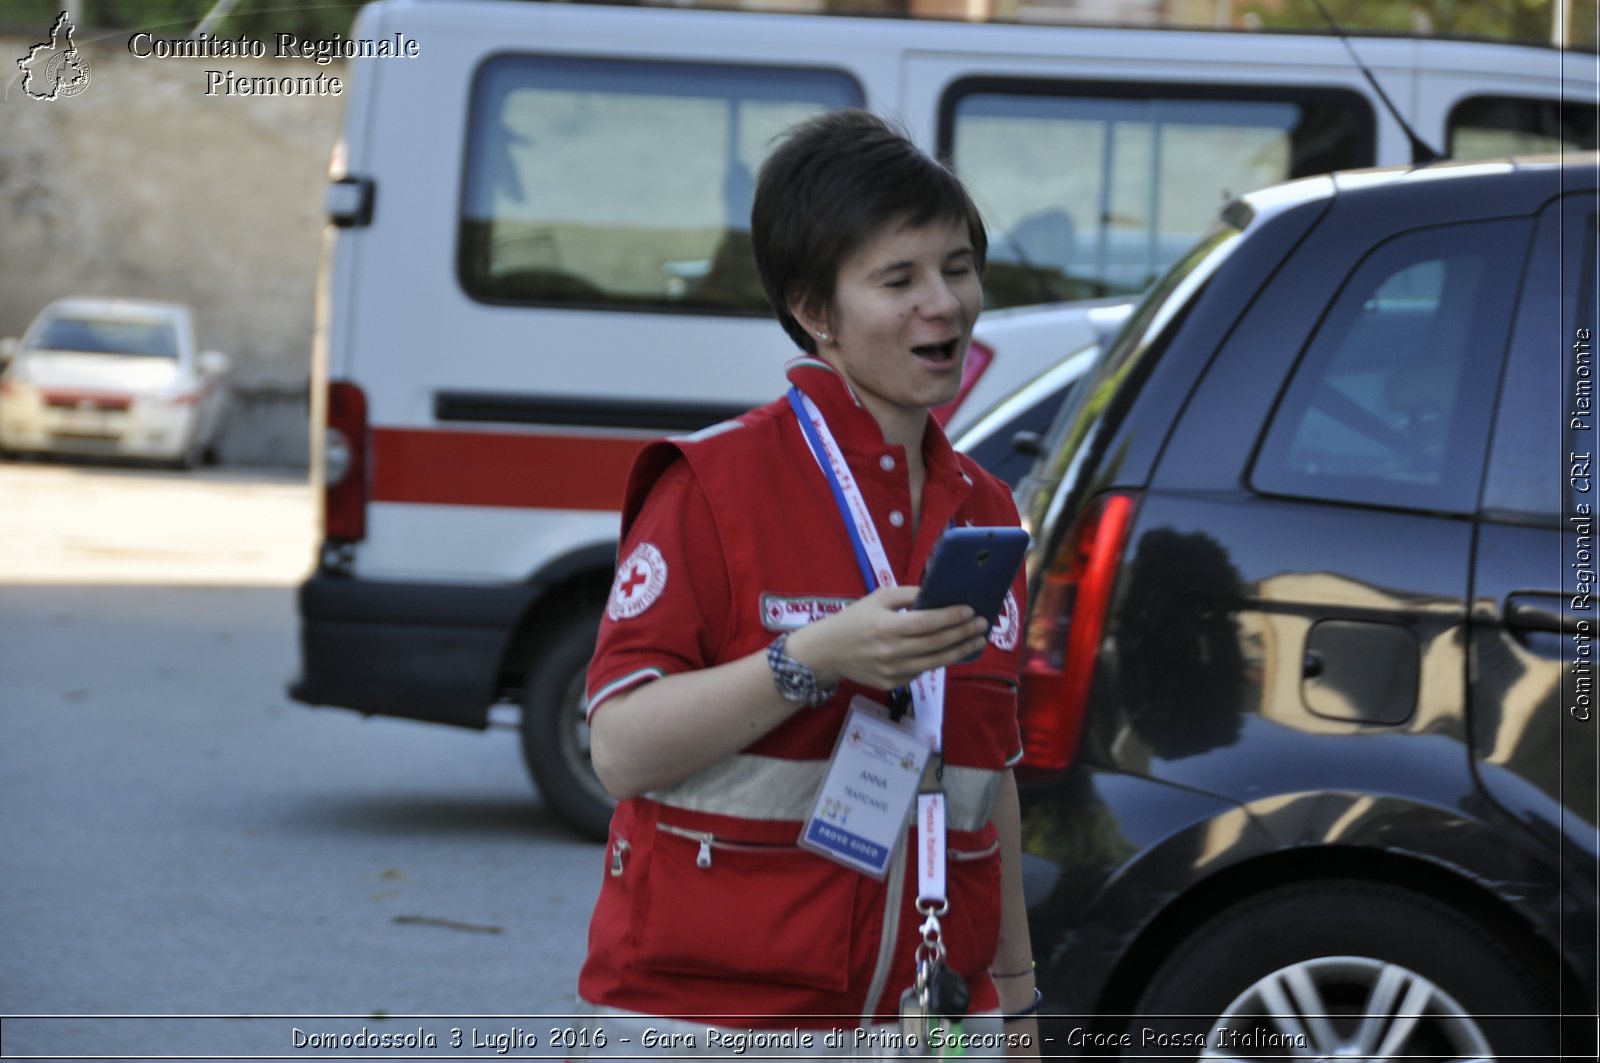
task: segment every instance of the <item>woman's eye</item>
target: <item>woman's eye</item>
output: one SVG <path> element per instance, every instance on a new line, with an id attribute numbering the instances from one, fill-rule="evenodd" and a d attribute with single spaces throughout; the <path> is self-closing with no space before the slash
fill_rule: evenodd
<path id="1" fill-rule="evenodd" d="M 908 278 L 897 278 L 886 282 L 886 287 L 897 288 L 903 288 L 909 286 L 910 282 Z"/>

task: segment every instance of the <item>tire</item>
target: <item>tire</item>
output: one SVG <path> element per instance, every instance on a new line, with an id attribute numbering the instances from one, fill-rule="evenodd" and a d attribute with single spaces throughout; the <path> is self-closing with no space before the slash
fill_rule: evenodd
<path id="1" fill-rule="evenodd" d="M 1224 911 L 1187 938 L 1158 969 L 1136 1007 L 1129 1052 L 1173 1057 L 1245 1060 L 1299 1055 L 1418 1060 L 1467 1060 L 1555 1054 L 1557 1041 L 1552 1002 L 1524 966 L 1496 937 L 1452 907 L 1413 891 L 1360 881 L 1324 881 L 1275 889 Z"/>
<path id="2" fill-rule="evenodd" d="M 191 435 L 181 451 L 167 463 L 168 467 L 176 471 L 192 471 L 200 465 L 203 457 L 203 446 L 197 434 Z"/>
<path id="3" fill-rule="evenodd" d="M 606 839 L 615 802 L 596 778 L 590 760 L 584 681 L 588 664 L 593 652 L 602 607 L 598 604 L 586 604 L 574 613 L 571 622 L 534 647 L 524 682 L 521 742 L 525 763 L 546 804 L 585 837 L 601 842 Z"/>

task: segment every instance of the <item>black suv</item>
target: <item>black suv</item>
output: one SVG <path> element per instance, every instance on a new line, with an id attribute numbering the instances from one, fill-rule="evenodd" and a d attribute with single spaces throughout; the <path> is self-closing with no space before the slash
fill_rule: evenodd
<path id="1" fill-rule="evenodd" d="M 1597 508 L 1595 374 L 1598 155 L 1340 174 L 1282 185 L 1229 203 L 1214 230 L 1149 294 L 1062 410 L 1018 499 L 1033 540 L 1022 691 L 1025 872 L 1050 1054 L 1466 1058 L 1595 1053 L 1597 860 L 1594 517 Z"/>

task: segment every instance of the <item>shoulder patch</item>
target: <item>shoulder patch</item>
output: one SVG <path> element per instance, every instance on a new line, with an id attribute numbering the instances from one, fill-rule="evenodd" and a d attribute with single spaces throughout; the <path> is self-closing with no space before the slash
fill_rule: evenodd
<path id="1" fill-rule="evenodd" d="M 635 617 L 646 611 L 661 596 L 667 581 L 668 567 L 662 554 L 654 544 L 641 541 L 618 567 L 607 607 L 607 614 L 614 622 Z"/>
<path id="2" fill-rule="evenodd" d="M 1020 614 L 1019 607 L 1013 592 L 1008 590 L 1001 610 L 994 627 L 990 632 L 989 639 L 994 646 L 1003 652 L 1012 652 L 1018 647 L 1020 632 Z"/>

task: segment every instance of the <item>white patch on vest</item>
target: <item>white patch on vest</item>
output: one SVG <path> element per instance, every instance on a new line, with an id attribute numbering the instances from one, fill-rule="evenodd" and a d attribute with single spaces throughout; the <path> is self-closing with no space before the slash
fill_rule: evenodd
<path id="1" fill-rule="evenodd" d="M 607 608 L 607 615 L 614 621 L 637 617 L 648 609 L 660 596 L 667 582 L 668 568 L 663 556 L 656 546 L 648 542 L 641 542 L 618 567 Z"/>
<path id="2" fill-rule="evenodd" d="M 797 630 L 840 611 L 851 603 L 850 598 L 814 596 L 784 596 L 765 591 L 760 597 L 759 606 L 762 623 L 767 630 L 777 632 Z"/>
<path id="3" fill-rule="evenodd" d="M 1018 604 L 1012 591 L 1008 590 L 1000 613 L 994 627 L 990 632 L 989 639 L 994 646 L 1004 652 L 1011 652 L 1018 647 L 1020 632 L 1020 617 Z"/>

